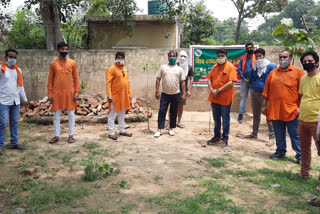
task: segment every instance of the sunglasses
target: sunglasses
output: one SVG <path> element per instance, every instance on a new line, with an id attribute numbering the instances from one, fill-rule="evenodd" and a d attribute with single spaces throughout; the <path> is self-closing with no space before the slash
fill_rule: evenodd
<path id="1" fill-rule="evenodd" d="M 188 58 L 185 56 L 180 56 L 180 58 Z"/>

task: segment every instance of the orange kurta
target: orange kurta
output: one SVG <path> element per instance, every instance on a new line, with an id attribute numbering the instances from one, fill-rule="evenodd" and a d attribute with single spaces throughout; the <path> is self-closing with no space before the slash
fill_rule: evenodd
<path id="1" fill-rule="evenodd" d="M 289 121 L 293 120 L 297 118 L 297 108 L 299 107 L 299 103 L 300 99 L 298 91 L 301 77 L 305 75 L 304 71 L 297 67 L 290 65 L 285 72 L 280 66 L 271 71 L 267 78 L 265 85 L 264 90 L 262 95 L 268 100 L 267 117 L 268 120 L 276 120 Z"/>
<path id="2" fill-rule="evenodd" d="M 49 71 L 48 84 L 47 86 L 48 90 L 48 96 L 53 96 L 53 102 L 52 106 L 51 111 L 62 110 L 66 109 L 69 110 L 76 110 L 77 108 L 76 102 L 73 99 L 74 95 L 80 93 L 80 86 L 78 72 L 77 65 L 75 61 L 68 58 L 64 61 L 59 58 L 50 63 Z"/>
<path id="3" fill-rule="evenodd" d="M 123 66 L 120 66 L 120 65 L 116 63 L 110 67 L 106 72 L 106 84 L 107 94 L 108 96 L 112 96 L 112 100 L 114 107 L 115 112 L 130 109 L 130 102 L 129 97 L 133 95 L 132 94 L 128 77 L 128 73 L 127 69 Z"/>
<path id="4" fill-rule="evenodd" d="M 227 62 L 221 67 L 221 69 L 219 64 L 214 65 L 208 75 L 207 74 L 208 81 L 211 81 L 212 87 L 214 89 L 218 89 L 222 87 L 230 81 L 236 82 L 237 80 L 237 75 L 235 67 L 229 62 Z M 222 105 L 229 105 L 233 103 L 234 91 L 234 84 L 233 86 L 222 92 L 216 97 L 211 96 L 211 93 L 209 96 L 208 101 L 214 103 Z"/>

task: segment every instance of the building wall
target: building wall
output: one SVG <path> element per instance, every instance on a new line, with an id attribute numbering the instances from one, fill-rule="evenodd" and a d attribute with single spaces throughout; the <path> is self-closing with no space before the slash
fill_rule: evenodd
<path id="1" fill-rule="evenodd" d="M 163 24 L 143 23 L 137 22 L 132 33 L 131 37 L 126 34 L 123 30 L 123 26 L 114 26 L 111 24 L 94 23 L 88 22 L 89 36 L 89 49 L 106 49 L 128 47 L 153 48 L 176 48 L 176 24 Z"/>
<path id="2" fill-rule="evenodd" d="M 129 78 L 134 96 L 141 98 L 148 99 L 154 109 L 159 108 L 159 101 L 155 99 L 155 76 L 158 68 L 147 72 L 143 70 L 143 63 L 146 63 L 149 59 L 158 67 L 163 64 L 167 63 L 167 53 L 170 49 L 136 49 L 125 51 L 126 57 L 126 66 L 129 72 Z M 26 92 L 29 100 L 33 100 L 42 98 L 47 95 L 47 83 L 49 63 L 58 56 L 57 52 L 53 52 L 36 50 L 19 50 L 18 60 L 18 64 L 21 68 Z M 99 93 L 106 97 L 105 76 L 106 69 L 114 63 L 114 57 L 117 50 L 96 50 L 94 51 L 70 51 L 70 57 L 78 63 L 78 67 L 80 79 L 87 82 L 86 93 Z M 207 100 L 208 96 L 208 91 L 207 87 L 193 87 L 192 95 L 188 100 L 185 109 L 189 111 L 206 111 L 210 110 L 210 105 Z M 267 53 L 266 58 L 278 66 L 278 57 L 281 47 L 263 47 Z M 231 111 L 238 111 L 240 99 L 240 95 L 239 88 L 236 88 L 234 104 Z M 250 98 L 247 103 L 247 111 L 251 111 L 250 102 Z M 295 65 L 301 67 L 299 59 L 296 59 Z"/>

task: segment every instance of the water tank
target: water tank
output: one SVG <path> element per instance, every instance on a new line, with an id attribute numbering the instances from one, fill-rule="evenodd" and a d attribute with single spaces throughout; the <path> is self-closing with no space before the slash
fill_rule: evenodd
<path id="1" fill-rule="evenodd" d="M 162 10 L 167 8 L 166 4 L 164 0 L 148 0 L 148 13 L 149 15 L 156 14 L 162 14 L 165 12 Z"/>

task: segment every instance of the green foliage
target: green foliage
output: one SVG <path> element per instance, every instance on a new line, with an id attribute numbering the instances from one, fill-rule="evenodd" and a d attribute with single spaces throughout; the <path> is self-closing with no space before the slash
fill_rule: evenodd
<path id="1" fill-rule="evenodd" d="M 207 44 L 206 40 L 205 39 L 213 35 L 216 31 L 215 27 L 216 23 L 215 19 L 209 14 L 211 13 L 206 7 L 203 0 L 200 1 L 194 4 L 190 3 L 187 10 L 184 18 L 183 39 L 183 46 L 185 47 L 189 47 L 190 45 L 194 45 Z"/>
<path id="2" fill-rule="evenodd" d="M 80 94 L 84 93 L 86 86 L 87 82 L 82 80 L 80 84 Z"/>
<path id="3" fill-rule="evenodd" d="M 315 44 L 314 42 L 306 30 L 302 29 L 297 29 L 293 27 L 293 21 L 290 19 L 282 19 L 280 25 L 274 29 L 273 34 L 275 37 L 277 42 L 279 43 L 292 52 L 294 58 L 297 57 L 301 56 L 303 52 L 304 52 L 308 49 L 311 49 Z"/>
<path id="4" fill-rule="evenodd" d="M 18 49 L 46 49 L 46 41 L 44 29 L 35 13 L 29 10 L 23 10 L 17 12 L 13 17 L 11 21 L 11 26 L 8 30 L 7 37 L 9 43 L 14 47 Z"/>
<path id="5" fill-rule="evenodd" d="M 85 173 L 83 179 L 86 181 L 90 181 L 90 182 L 102 179 L 105 175 L 111 175 L 114 171 L 114 167 L 106 163 L 105 162 L 102 158 L 100 159 L 98 159 L 94 157 L 90 157 L 82 163 L 85 166 L 84 171 Z"/>
<path id="6" fill-rule="evenodd" d="M 219 167 L 217 168 L 224 167 L 226 164 L 226 160 L 222 158 L 218 157 L 220 158 L 203 158 L 203 160 L 207 161 L 209 164 L 215 167 Z"/>
<path id="7" fill-rule="evenodd" d="M 266 14 L 273 12 L 278 12 L 282 10 L 284 6 L 286 6 L 288 2 L 288 0 L 231 0 L 237 9 L 239 16 L 238 14 L 237 26 L 235 36 L 235 43 L 238 44 L 240 37 L 240 33 L 241 25 L 245 18 L 253 18 L 258 14 L 262 14 L 260 15 L 266 16 Z"/>

